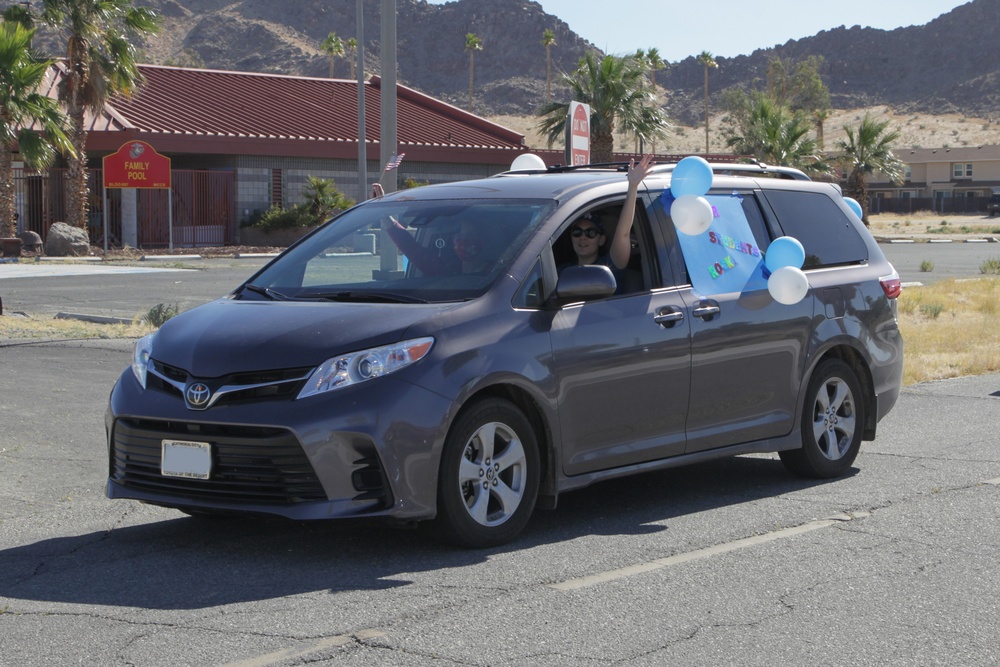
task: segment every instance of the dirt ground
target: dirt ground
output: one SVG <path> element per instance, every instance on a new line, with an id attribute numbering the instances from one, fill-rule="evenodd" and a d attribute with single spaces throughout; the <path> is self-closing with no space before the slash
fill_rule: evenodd
<path id="1" fill-rule="evenodd" d="M 837 142 L 846 137 L 845 127 L 857 127 L 866 113 L 891 122 L 890 129 L 900 131 L 900 137 L 894 146 L 897 151 L 913 148 L 958 147 L 1000 144 L 1000 123 L 994 118 L 982 118 L 957 114 L 934 115 L 898 112 L 886 104 L 856 109 L 834 109 L 824 124 L 824 149 L 836 150 Z M 657 143 L 656 150 L 668 153 L 702 153 L 705 149 L 704 124 L 689 126 L 675 122 L 668 130 L 667 137 Z M 525 135 L 525 145 L 534 148 L 547 148 L 547 141 L 538 131 L 539 117 L 503 115 L 488 117 L 491 121 Z M 709 120 L 710 153 L 728 153 L 732 150 L 726 145 L 723 129 L 728 114 L 712 110 Z M 637 150 L 634 139 L 622 134 L 616 134 L 616 150 L 627 152 Z"/>

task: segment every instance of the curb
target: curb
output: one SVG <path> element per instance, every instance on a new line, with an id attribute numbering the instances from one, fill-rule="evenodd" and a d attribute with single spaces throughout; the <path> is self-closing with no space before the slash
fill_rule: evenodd
<path id="1" fill-rule="evenodd" d="M 68 319 L 88 322 L 102 324 L 132 324 L 134 320 L 130 318 L 124 318 L 82 314 L 60 312 L 55 315 L 54 319 Z"/>
<path id="2" fill-rule="evenodd" d="M 200 255 L 144 255 L 139 258 L 140 261 L 179 261 L 200 260 L 205 259 Z"/>
<path id="3" fill-rule="evenodd" d="M 100 257 L 92 257 L 88 256 L 82 257 L 76 257 L 69 256 L 65 257 L 35 257 L 34 260 L 40 263 L 57 263 L 100 262 L 105 261 Z"/>

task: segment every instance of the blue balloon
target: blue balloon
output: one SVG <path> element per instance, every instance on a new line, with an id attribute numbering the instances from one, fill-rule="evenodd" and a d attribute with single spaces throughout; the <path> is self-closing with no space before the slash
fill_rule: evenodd
<path id="1" fill-rule="evenodd" d="M 772 274 L 780 268 L 789 267 L 800 269 L 804 263 L 805 253 L 803 246 L 797 239 L 789 236 L 782 236 L 771 242 L 765 254 L 765 266 Z"/>
<path id="2" fill-rule="evenodd" d="M 859 219 L 862 219 L 863 213 L 860 203 L 856 200 L 852 198 L 848 197 L 844 197 L 845 202 L 847 203 L 849 207 L 855 214 Z"/>
<path id="3" fill-rule="evenodd" d="M 702 196 L 706 194 L 712 185 L 713 173 L 712 167 L 705 159 L 695 156 L 688 156 L 678 162 L 671 174 L 671 192 L 675 198 L 687 195 Z"/>

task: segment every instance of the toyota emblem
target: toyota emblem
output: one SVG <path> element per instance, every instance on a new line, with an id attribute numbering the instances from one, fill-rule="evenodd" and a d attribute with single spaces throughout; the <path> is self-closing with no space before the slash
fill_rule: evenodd
<path id="1" fill-rule="evenodd" d="M 187 401 L 190 406 L 200 408 L 206 406 L 210 398 L 211 394 L 210 390 L 207 385 L 200 383 L 194 383 L 188 386 L 185 393 Z"/>

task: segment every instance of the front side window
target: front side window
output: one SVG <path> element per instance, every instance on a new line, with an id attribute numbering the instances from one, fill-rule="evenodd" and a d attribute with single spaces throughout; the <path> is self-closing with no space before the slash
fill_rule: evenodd
<path id="1" fill-rule="evenodd" d="M 254 278 L 248 291 L 261 297 L 282 299 L 418 303 L 463 300 L 479 297 L 508 266 L 538 226 L 555 208 L 554 202 L 546 200 L 460 200 L 416 201 L 400 199 L 368 203 L 348 211 L 297 245 Z"/>
<path id="2" fill-rule="evenodd" d="M 650 289 L 650 278 L 653 274 L 654 269 L 651 263 L 654 255 L 649 235 L 649 228 L 646 214 L 641 205 L 637 204 L 633 223 L 630 231 L 626 264 L 621 267 L 615 266 L 610 256 L 622 207 L 622 201 L 606 203 L 577 213 L 554 240 L 552 245 L 555 264 L 560 272 L 567 267 L 582 264 L 602 264 L 609 267 L 614 275 L 617 283 L 616 295 L 636 293 Z"/>

